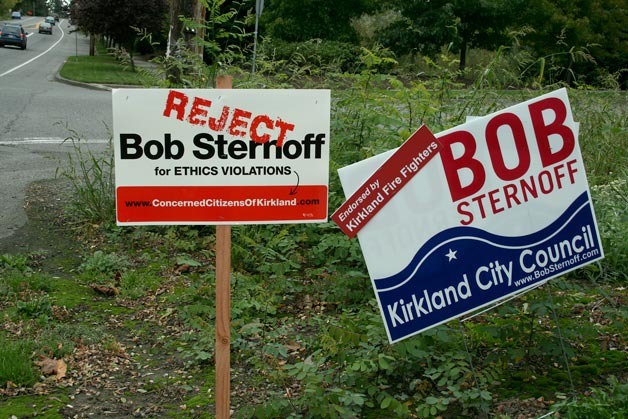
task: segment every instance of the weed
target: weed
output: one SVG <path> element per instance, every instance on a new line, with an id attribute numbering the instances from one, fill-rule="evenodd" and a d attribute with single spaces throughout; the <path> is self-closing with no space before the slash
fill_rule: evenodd
<path id="1" fill-rule="evenodd" d="M 585 395 L 576 398 L 568 399 L 562 395 L 564 400 L 557 403 L 552 410 L 560 413 L 561 417 L 565 417 L 571 419 L 618 419 L 626 417 L 628 413 L 628 384 L 622 383 L 614 376 L 610 376 L 607 381 L 608 385 L 604 387 L 591 388 Z"/>
<path id="2" fill-rule="evenodd" d="M 84 345 L 88 345 L 100 342 L 103 338 L 104 334 L 103 328 L 98 326 L 92 325 L 61 323 L 55 323 L 41 331 L 38 337 L 38 353 L 48 356 L 50 358 L 60 359 L 72 353 L 77 344 Z"/>
<path id="3" fill-rule="evenodd" d="M 31 272 L 23 273 L 19 271 L 10 271 L 0 275 L 0 298 L 5 297 L 14 296 L 20 293 L 24 294 L 28 294 L 44 292 L 49 292 L 53 290 L 53 283 L 50 277 L 47 276 L 40 273 L 33 273 Z"/>
<path id="4" fill-rule="evenodd" d="M 37 382 L 38 376 L 33 366 L 31 356 L 33 348 L 32 342 L 23 340 L 15 341 L 7 339 L 0 335 L 0 387 L 5 387 L 8 382 L 19 386 L 29 386 Z"/>
<path id="5" fill-rule="evenodd" d="M 101 154 L 97 154 L 88 148 L 88 144 L 82 143 L 78 133 L 66 127 L 72 135 L 64 140 L 72 144 L 72 152 L 68 153 L 68 164 L 57 169 L 57 175 L 69 180 L 72 188 L 74 198 L 71 202 L 71 211 L 83 221 L 94 223 L 113 223 L 115 213 L 114 208 L 115 199 L 114 194 L 114 170 L 112 145 L 110 141 L 106 150 Z"/>
<path id="6" fill-rule="evenodd" d="M 162 280 L 158 276 L 151 272 L 138 271 L 132 270 L 124 273 L 121 277 L 121 295 L 130 298 L 138 298 L 146 294 L 146 292 L 156 290 Z"/>
<path id="7" fill-rule="evenodd" d="M 617 169 L 623 174 L 620 179 L 615 179 L 604 185 L 593 186 L 591 192 L 595 205 L 597 218 L 604 249 L 609 249 L 606 254 L 606 259 L 599 264 L 602 269 L 596 272 L 589 270 L 595 277 L 616 282 L 625 283 L 628 278 L 628 253 L 612 251 L 616 249 L 628 249 L 628 169 Z"/>
<path id="8" fill-rule="evenodd" d="M 104 276 L 108 277 L 112 277 L 116 272 L 123 271 L 129 266 L 129 262 L 125 256 L 114 253 L 106 253 L 100 250 L 96 250 L 91 256 L 87 257 L 83 263 L 79 267 L 79 271 L 88 276 L 94 277 L 92 276 L 100 277 Z"/>
<path id="9" fill-rule="evenodd" d="M 2 254 L 0 257 L 0 270 L 15 270 L 20 272 L 24 272 L 30 270 L 28 263 L 28 257 L 24 255 L 20 255 Z"/>
<path id="10" fill-rule="evenodd" d="M 17 301 L 16 305 L 18 314 L 27 318 L 34 319 L 47 319 L 51 317 L 53 312 L 52 309 L 52 305 L 48 296 L 46 294 L 41 296 L 36 296 L 33 298 L 26 301 Z"/>
<path id="11" fill-rule="evenodd" d="M 120 355 L 124 354 L 125 350 L 124 346 L 114 337 L 110 335 L 105 337 L 103 344 L 103 349 L 106 351 L 115 355 Z"/>

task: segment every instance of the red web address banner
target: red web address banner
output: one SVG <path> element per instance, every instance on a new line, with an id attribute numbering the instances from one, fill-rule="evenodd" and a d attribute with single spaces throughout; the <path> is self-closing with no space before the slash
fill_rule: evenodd
<path id="1" fill-rule="evenodd" d="M 253 223 L 295 221 L 308 222 L 327 221 L 327 195 L 328 189 L 326 185 L 301 185 L 296 189 L 290 186 L 119 186 L 116 191 L 117 222 L 121 224 L 157 224 L 161 223 L 190 224 Z"/>
<path id="2" fill-rule="evenodd" d="M 441 147 L 440 143 L 424 124 L 398 148 L 334 213 L 331 218 L 341 229 L 347 235 L 352 238 L 394 197 L 437 153 Z"/>

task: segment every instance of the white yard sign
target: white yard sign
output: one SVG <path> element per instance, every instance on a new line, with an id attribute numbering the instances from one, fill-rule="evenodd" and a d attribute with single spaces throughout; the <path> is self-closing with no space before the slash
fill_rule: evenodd
<path id="1" fill-rule="evenodd" d="M 145 224 L 227 224 L 325 222 L 327 218 L 330 94 L 329 90 L 154 89 L 118 89 L 113 91 L 113 107 L 117 222 L 122 225 Z"/>
<path id="2" fill-rule="evenodd" d="M 391 343 L 397 341 L 517 293 L 602 258 L 603 254 L 578 140 L 578 125 L 573 119 L 566 90 L 562 89 L 477 119 L 435 135 L 440 147 L 438 154 L 357 233 Z M 363 187 L 363 183 L 392 155 L 391 151 L 338 170 L 346 197 Z"/>

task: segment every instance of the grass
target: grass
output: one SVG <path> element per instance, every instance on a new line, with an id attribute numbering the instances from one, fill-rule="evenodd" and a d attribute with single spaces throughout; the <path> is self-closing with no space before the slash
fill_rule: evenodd
<path id="1" fill-rule="evenodd" d="M 26 395 L 4 400 L 0 404 L 0 417 L 5 418 L 18 418 L 35 417 L 47 419 L 61 419 L 63 416 L 56 411 L 70 400 L 66 397 L 51 397 L 43 395 Z"/>
<path id="2" fill-rule="evenodd" d="M 111 55 L 97 55 L 93 56 L 70 56 L 60 71 L 61 76 L 67 79 L 87 83 L 109 84 L 120 85 L 142 85 L 142 75 L 137 71 L 133 71 L 130 66 L 126 66 L 116 59 Z"/>
<path id="3" fill-rule="evenodd" d="M 16 341 L 5 338 L 0 334 L 0 384 L 6 386 L 8 382 L 18 386 L 31 386 L 39 379 L 38 375 L 34 368 L 31 357 L 33 346 L 32 342 L 22 340 Z"/>

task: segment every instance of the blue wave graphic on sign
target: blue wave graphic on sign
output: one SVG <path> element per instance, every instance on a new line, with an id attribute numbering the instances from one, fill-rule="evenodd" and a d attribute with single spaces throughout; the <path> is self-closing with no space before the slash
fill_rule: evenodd
<path id="1" fill-rule="evenodd" d="M 455 227 L 439 233 L 426 242 L 418 251 L 407 267 L 393 276 L 375 280 L 374 284 L 380 306 L 386 320 L 391 341 L 395 341 L 517 293 L 532 286 L 603 257 L 588 192 L 584 192 L 550 225 L 531 234 L 513 237 L 496 235 L 474 227 Z"/>

